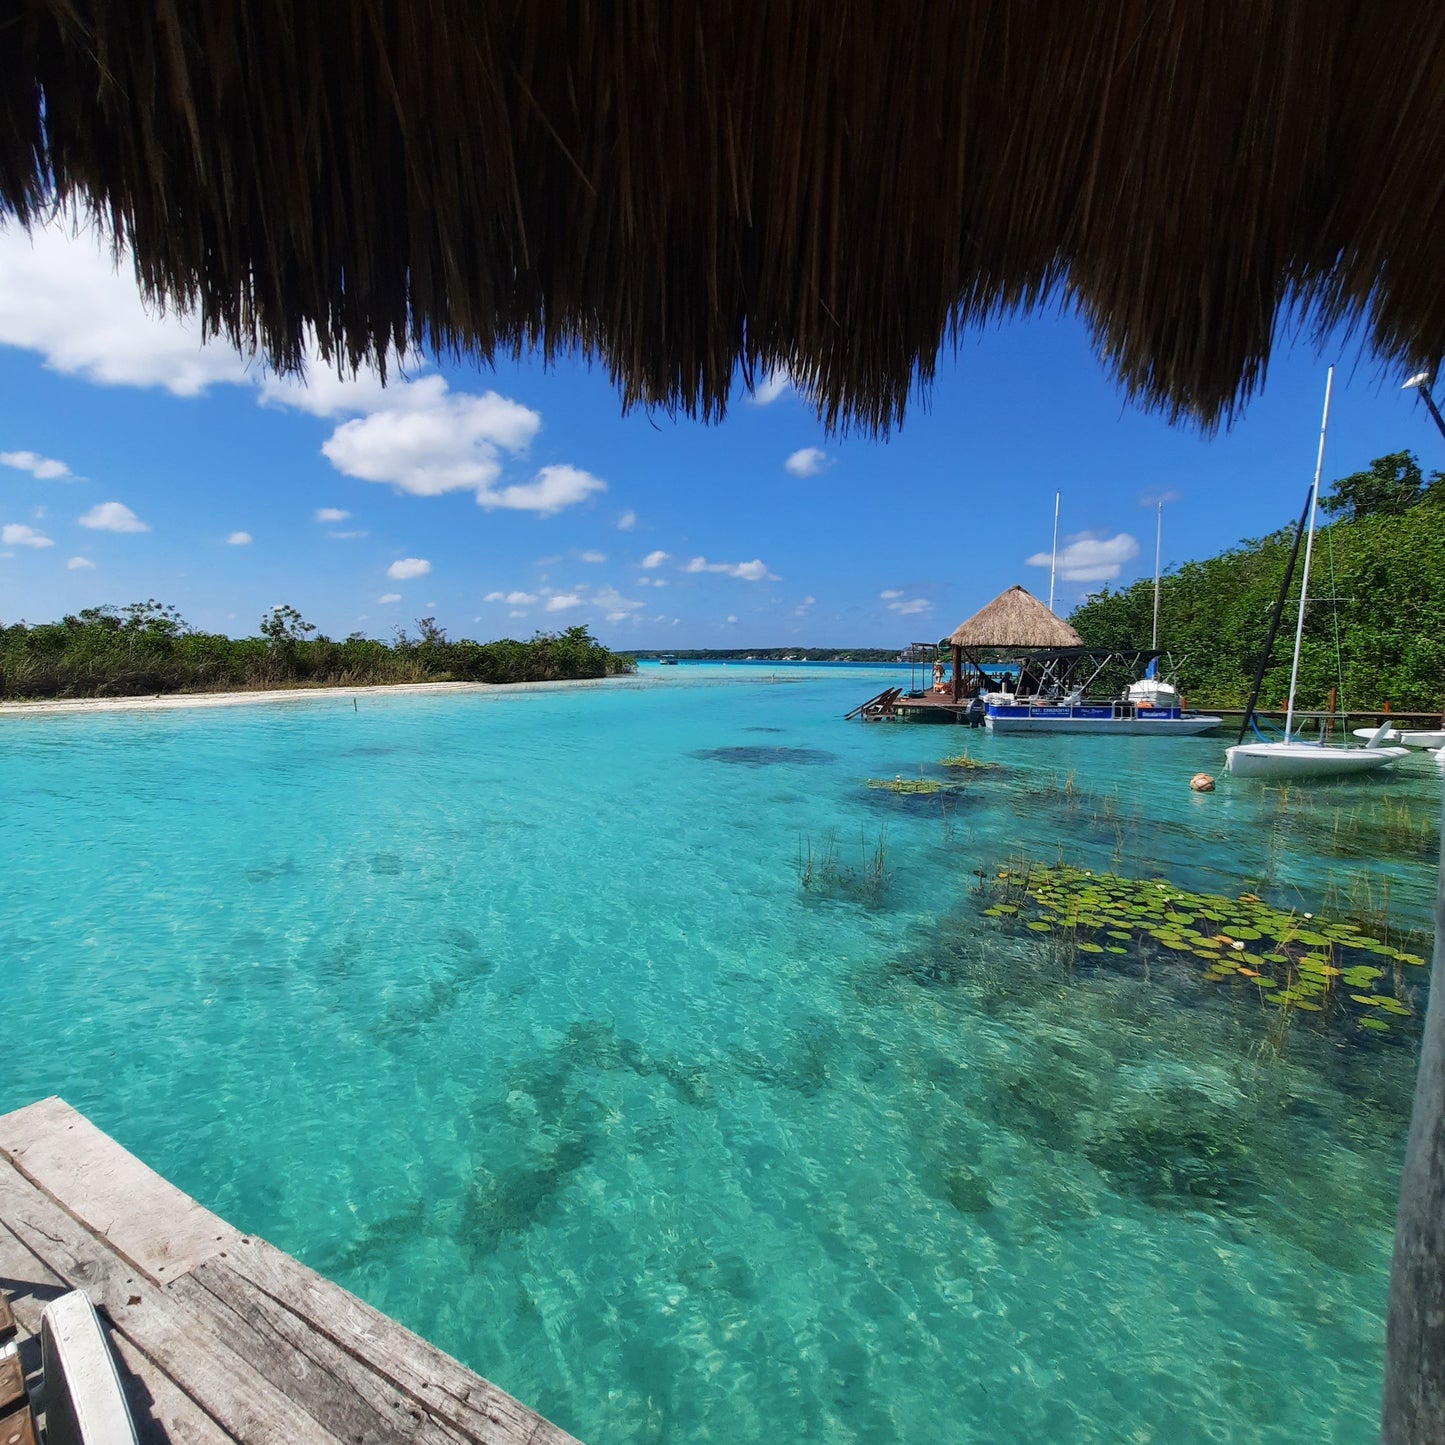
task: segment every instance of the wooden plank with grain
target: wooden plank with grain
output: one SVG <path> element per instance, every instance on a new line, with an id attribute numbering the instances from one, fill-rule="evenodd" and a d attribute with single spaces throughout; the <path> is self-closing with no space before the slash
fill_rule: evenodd
<path id="1" fill-rule="evenodd" d="M 0 1117 L 0 1153 L 150 1279 L 161 1281 L 178 1276 L 239 1238 L 239 1232 L 156 1173 L 59 1098 L 51 1097 Z"/>
<path id="2" fill-rule="evenodd" d="M 227 1265 L 268 1297 L 300 1315 L 349 1354 L 368 1362 L 372 1368 L 468 1439 L 487 1445 L 579 1445 L 570 1435 L 403 1326 L 263 1240 L 252 1238 L 227 1252 Z"/>
<path id="3" fill-rule="evenodd" d="M 222 1430 L 173 1380 L 103 1318 L 107 1338 L 118 1359 L 121 1378 L 142 1445 L 234 1445 L 235 1437 Z M 0 1221 L 0 1278 L 14 1294 L 14 1305 L 27 1367 L 38 1372 L 40 1315 L 45 1305 L 71 1287 L 42 1263 Z M 38 1389 L 38 1377 L 31 1380 L 32 1389 Z M 0 1169 L 11 1168 L 0 1161 Z"/>
<path id="4" fill-rule="evenodd" d="M 288 1395 L 302 1403 L 309 1413 L 339 1438 L 374 1445 L 464 1445 L 468 1438 L 442 1424 L 424 1403 L 407 1394 L 363 1360 L 349 1354 L 284 1302 L 272 1299 L 230 1268 L 227 1258 L 210 1260 L 166 1290 L 173 1298 Z"/>
<path id="5" fill-rule="evenodd" d="M 85 1288 L 117 1334 L 132 1342 L 160 1371 L 181 1386 L 200 1409 L 236 1440 L 263 1445 L 335 1445 L 336 1437 L 215 1336 L 166 1297 L 164 1290 L 119 1256 L 52 1199 L 32 1186 L 12 1169 L 0 1169 L 0 1217 L 13 1235 L 53 1273 L 72 1286 Z"/>

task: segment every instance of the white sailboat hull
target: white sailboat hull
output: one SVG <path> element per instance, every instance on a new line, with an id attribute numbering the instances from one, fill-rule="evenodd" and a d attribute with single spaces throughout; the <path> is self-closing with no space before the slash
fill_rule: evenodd
<path id="1" fill-rule="evenodd" d="M 1346 777 L 1365 774 L 1387 766 L 1408 754 L 1409 749 L 1399 746 L 1364 748 L 1344 748 L 1315 743 L 1291 742 L 1266 742 L 1237 745 L 1226 750 L 1226 767 L 1235 776 L 1270 779 L 1317 779 Z"/>
<path id="2" fill-rule="evenodd" d="M 1445 748 L 1445 730 L 1398 730 L 1393 728 L 1383 736 L 1386 742 L 1417 749 L 1436 749 Z M 1367 739 L 1374 735 L 1374 729 L 1358 728 L 1353 730 L 1355 736 Z"/>

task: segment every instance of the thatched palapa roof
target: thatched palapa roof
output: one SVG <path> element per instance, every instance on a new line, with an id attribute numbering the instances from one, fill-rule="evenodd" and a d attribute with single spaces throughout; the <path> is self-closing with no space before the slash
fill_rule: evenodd
<path id="1" fill-rule="evenodd" d="M 1083 639 L 1075 630 L 1020 585 L 1013 585 L 957 627 L 949 639 L 950 645 L 972 651 L 995 648 L 1008 649 L 1062 649 L 1083 647 Z"/>
<path id="2" fill-rule="evenodd" d="M 361 0 L 357 3 L 14 0 L 0 11 L 0 208 L 32 223 L 66 197 L 93 208 L 134 251 L 143 287 L 287 369 L 296 367 L 313 332 L 322 357 L 350 367 L 417 343 L 485 358 L 535 345 L 549 355 L 578 346 L 603 359 L 625 399 L 719 416 L 742 370 L 787 366 L 829 421 L 887 429 L 955 331 L 1053 296 L 1081 309 L 1128 390 L 1143 403 L 1214 422 L 1258 386 L 1279 316 L 1308 302 L 1323 325 L 1360 320 L 1377 355 L 1398 366 L 1433 365 L 1445 354 L 1445 180 L 1435 139 L 1445 132 L 1445 7 L 1369 0 L 976 0 L 972 3 L 811 0 L 695 5 L 666 0 L 540 0 L 502 5 L 463 0 Z"/>

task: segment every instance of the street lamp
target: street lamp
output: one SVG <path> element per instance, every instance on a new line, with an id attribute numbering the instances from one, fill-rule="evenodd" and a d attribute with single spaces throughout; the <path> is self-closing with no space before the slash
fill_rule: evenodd
<path id="1" fill-rule="evenodd" d="M 1433 398 L 1430 388 L 1431 375 L 1430 371 L 1423 371 L 1414 375 L 1403 384 L 1402 389 L 1417 389 L 1422 397 L 1431 416 L 1444 437 L 1445 435 L 1445 421 Z"/>

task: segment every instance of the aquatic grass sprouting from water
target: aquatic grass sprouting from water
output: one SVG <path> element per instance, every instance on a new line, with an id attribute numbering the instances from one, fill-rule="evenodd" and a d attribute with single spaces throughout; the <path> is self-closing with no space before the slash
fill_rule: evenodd
<path id="1" fill-rule="evenodd" d="M 1418 815 L 1407 800 L 1397 800 L 1386 794 L 1366 806 L 1334 809 L 1323 839 L 1325 849 L 1338 856 L 1368 858 L 1388 857 L 1427 860 L 1437 856 L 1439 844 L 1435 810 L 1428 809 Z"/>
<path id="2" fill-rule="evenodd" d="M 812 895 L 860 902 L 869 907 L 882 906 L 891 885 L 892 873 L 887 864 L 887 828 L 885 824 L 871 845 L 865 828 L 860 835 L 860 863 L 855 867 L 841 863 L 836 835 L 830 831 L 819 850 L 815 850 L 810 836 L 800 837 L 796 864 L 797 877 L 801 888 Z"/>
<path id="3" fill-rule="evenodd" d="M 1102 965 L 1109 959 L 1198 959 L 1209 982 L 1253 987 L 1262 1001 L 1281 1009 L 1282 1020 L 1292 1011 L 1346 1018 L 1375 1033 L 1389 1031 L 1389 1019 L 1412 1016 L 1408 969 L 1424 965 L 1423 944 L 1408 932 L 1400 939 L 1411 947 L 1400 947 L 1390 941 L 1388 927 L 1365 931 L 1358 917 L 1280 909 L 1250 892 L 1236 897 L 1187 891 L 1163 878 L 1135 879 L 1059 864 L 1052 866 L 1021 860 L 1001 869 L 986 883 L 984 915 L 1067 945 L 1071 961 L 1083 953 Z"/>

